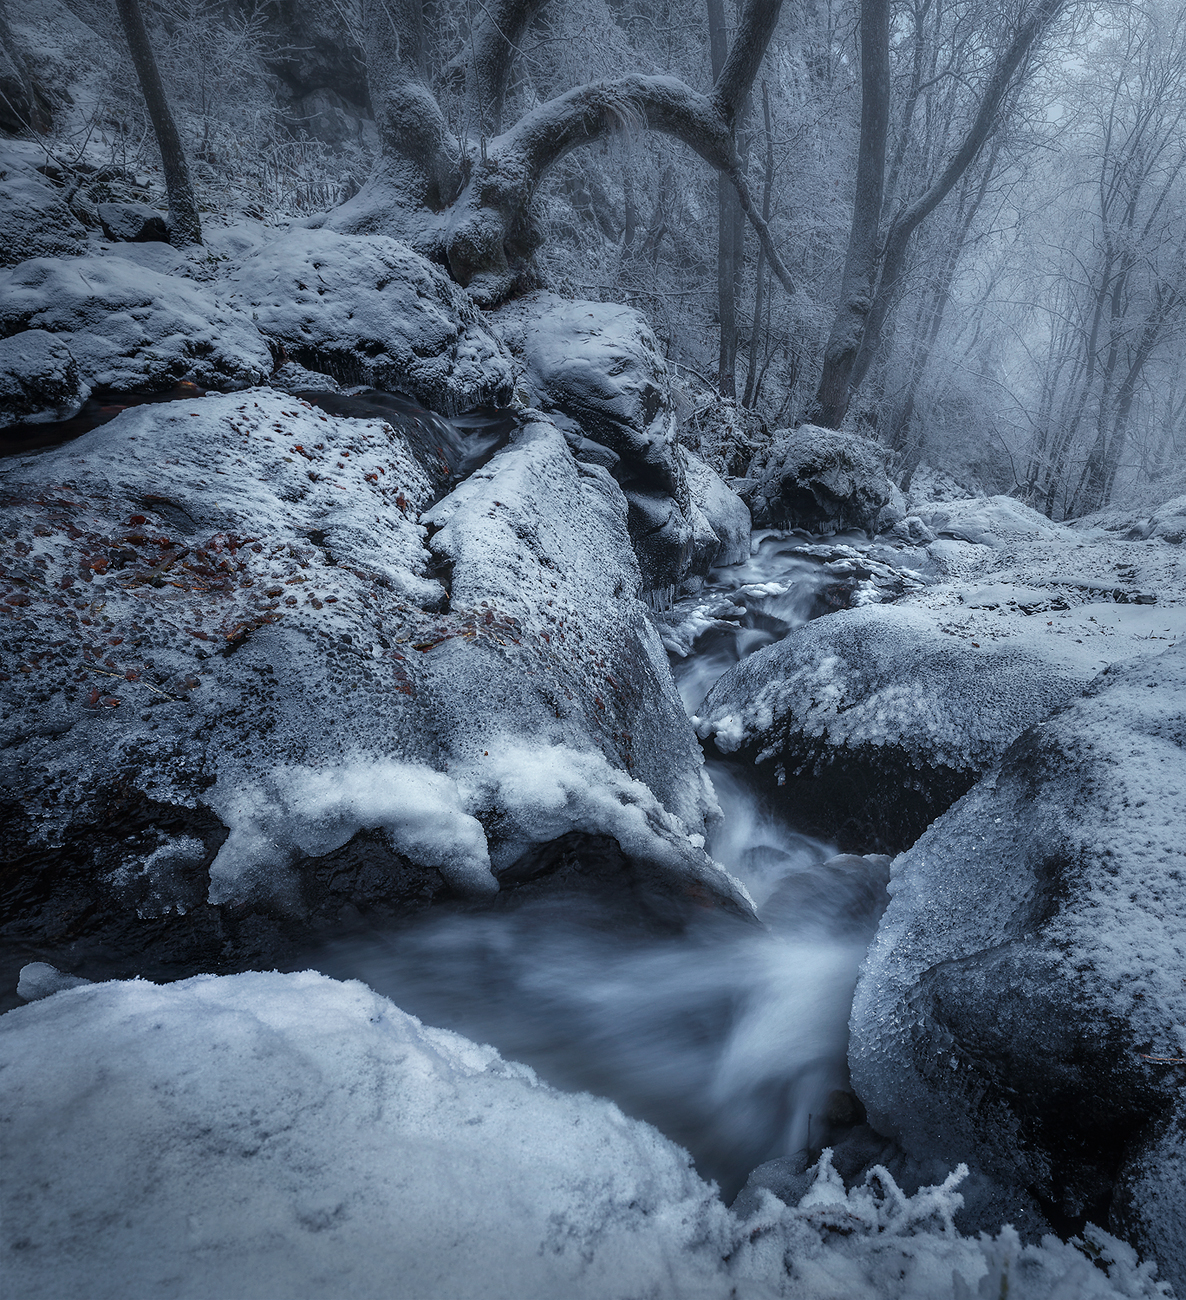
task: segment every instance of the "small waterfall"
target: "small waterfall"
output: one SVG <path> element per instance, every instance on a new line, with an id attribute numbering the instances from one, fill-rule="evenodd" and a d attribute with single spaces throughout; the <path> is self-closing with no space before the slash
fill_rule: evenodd
<path id="1" fill-rule="evenodd" d="M 829 1092 L 847 1087 L 847 1022 L 857 971 L 885 901 L 886 861 L 835 856 L 835 849 L 787 827 L 762 804 L 740 770 L 717 762 L 708 767 L 724 816 L 711 833 L 708 851 L 750 888 L 765 929 L 717 916 L 678 937 L 624 934 L 594 899 L 570 896 L 495 911 L 441 912 L 410 926 L 338 940 L 315 958 L 322 971 L 340 978 L 359 978 L 425 1021 L 457 1030 L 533 1067 L 553 1085 L 606 1095 L 689 1148 L 703 1174 L 717 1179 L 728 1197 L 740 1187 L 750 1169 L 767 1159 L 824 1143 Z M 722 670 L 810 617 L 819 569 L 788 553 L 797 541 L 772 534 L 760 539 L 751 560 L 716 572 L 705 588 L 669 613 L 673 664 L 686 705 L 692 712 Z"/>

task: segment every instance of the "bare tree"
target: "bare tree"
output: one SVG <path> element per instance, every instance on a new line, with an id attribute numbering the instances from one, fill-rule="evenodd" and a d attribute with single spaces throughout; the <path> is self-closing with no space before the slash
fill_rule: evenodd
<path id="1" fill-rule="evenodd" d="M 179 133 L 168 102 L 138 0 L 116 0 L 116 5 L 141 86 L 161 156 L 168 200 L 170 241 L 179 246 L 202 244 L 202 234 L 199 214 Z"/>
<path id="2" fill-rule="evenodd" d="M 1000 123 L 1003 109 L 1032 52 L 1066 6 L 1068 0 L 1034 0 L 984 78 L 970 122 L 939 172 L 915 198 L 905 201 L 892 218 L 879 246 L 878 234 L 889 85 L 881 67 L 881 29 L 865 31 L 865 12 L 882 5 L 885 0 L 863 0 L 862 49 L 866 64 L 862 81 L 862 132 L 858 174 L 864 185 L 858 191 L 840 300 L 825 356 L 814 412 L 816 419 L 830 427 L 839 427 L 876 354 L 908 265 L 908 254 L 914 233 L 958 184 Z M 921 84 L 921 68 L 916 59 L 905 118 L 912 116 Z M 899 145 L 890 171 L 896 185 L 904 144 Z"/>
<path id="3" fill-rule="evenodd" d="M 878 268 L 878 231 L 882 208 L 890 103 L 889 44 L 889 0 L 862 0 L 860 28 L 862 105 L 853 218 L 838 304 L 825 349 L 822 374 L 812 416 L 827 427 L 838 427 L 847 409 L 852 370 L 863 339 L 867 317 L 872 307 Z"/>
<path id="4" fill-rule="evenodd" d="M 1050 322 L 1041 351 L 1041 388 L 1024 485 L 1025 495 L 1049 515 L 1074 515 L 1101 508 L 1110 501 L 1151 366 L 1181 337 L 1186 286 L 1186 249 L 1178 215 L 1186 195 L 1186 15 L 1176 9 L 1167 15 L 1156 5 L 1126 7 L 1113 24 L 1113 39 L 1099 48 L 1093 66 L 1083 75 L 1081 121 L 1070 130 L 1069 189 L 1091 198 L 1082 212 L 1058 210 L 1062 251 L 1039 302 Z"/>
<path id="5" fill-rule="evenodd" d="M 466 86 L 473 88 L 462 130 L 452 130 L 431 84 L 430 68 L 436 63 L 419 0 L 363 0 L 369 80 L 382 156 L 365 189 L 331 218 L 336 229 L 394 233 L 449 267 L 452 276 L 482 302 L 495 303 L 531 279 L 531 258 L 541 239 L 531 205 L 543 175 L 570 152 L 620 130 L 652 130 L 677 138 L 729 179 L 774 271 L 790 293 L 795 285 L 749 192 L 734 137 L 734 124 L 751 87 L 778 20 L 781 0 L 744 0 L 733 45 L 710 92 L 704 95 L 676 77 L 638 74 L 580 85 L 530 109 L 509 127 L 502 127 L 509 73 L 523 33 L 539 6 L 536 0 L 504 0 L 489 7 L 489 19 L 474 30 Z"/>

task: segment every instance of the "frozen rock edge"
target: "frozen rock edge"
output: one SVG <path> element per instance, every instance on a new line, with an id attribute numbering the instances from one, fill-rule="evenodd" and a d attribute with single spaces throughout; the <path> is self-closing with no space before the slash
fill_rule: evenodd
<path id="1" fill-rule="evenodd" d="M 852 1012 L 850 1058 L 853 1082 L 875 1125 L 918 1156 L 972 1160 L 991 1176 L 1033 1194 L 1056 1216 L 1098 1218 L 1111 1203 L 1111 1227 L 1159 1258 L 1175 1287 L 1186 1287 L 1186 1203 L 1176 1171 L 1181 1169 L 1180 1059 L 1186 1052 L 1186 996 L 1182 985 L 1186 802 L 1186 652 L 1177 647 L 1145 661 L 1110 666 L 1078 700 L 1024 733 L 1006 752 L 999 766 L 892 864 L 891 899 L 860 975 Z"/>

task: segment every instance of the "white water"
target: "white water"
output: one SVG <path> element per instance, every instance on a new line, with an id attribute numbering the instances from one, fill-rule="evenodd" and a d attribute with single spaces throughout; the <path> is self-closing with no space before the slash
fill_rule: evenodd
<path id="1" fill-rule="evenodd" d="M 360 978 L 413 1014 L 498 1047 L 504 1055 L 531 1064 L 549 1083 L 606 1095 L 688 1147 L 704 1174 L 719 1179 L 727 1196 L 740 1186 L 749 1170 L 766 1159 L 824 1145 L 829 1092 L 847 1086 L 847 1023 L 857 971 L 885 901 L 883 861 L 834 857 L 835 849 L 794 831 L 764 809 L 738 770 L 714 763 L 708 768 L 725 815 L 707 844 L 711 854 L 748 885 L 766 928 L 718 917 L 676 938 L 624 931 L 620 914 L 592 898 L 573 895 L 502 910 L 439 915 L 408 928 L 356 936 L 319 955 L 317 965 L 329 975 Z M 715 609 L 689 655 L 673 664 L 690 710 L 729 665 L 805 620 L 813 602 L 816 571 L 776 539 L 766 539 L 749 562 L 719 572 L 685 611 L 693 627 L 700 604 Z"/>

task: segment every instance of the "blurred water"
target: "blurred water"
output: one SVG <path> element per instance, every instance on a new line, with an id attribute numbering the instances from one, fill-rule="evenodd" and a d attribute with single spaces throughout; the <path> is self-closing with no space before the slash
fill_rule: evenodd
<path id="1" fill-rule="evenodd" d="M 724 816 L 709 838 L 708 852 L 748 886 L 765 926 L 717 916 L 676 937 L 628 933 L 597 899 L 574 894 L 502 910 L 433 916 L 409 929 L 353 936 L 320 954 L 317 964 L 330 975 L 359 978 L 426 1022 L 451 1028 L 530 1065 L 555 1086 L 591 1091 L 616 1100 L 628 1114 L 648 1120 L 691 1151 L 701 1171 L 731 1196 L 755 1164 L 826 1141 L 827 1094 L 846 1085 L 847 1024 L 857 970 L 885 902 L 886 861 L 847 857 L 780 822 L 747 785 L 744 771 L 717 762 L 708 767 Z M 714 574 L 712 582 L 678 614 L 693 638 L 687 655 L 674 661 L 690 709 L 727 666 L 805 620 L 812 603 L 817 570 L 786 554 L 785 538 L 762 539 L 751 561 Z M 703 619 L 696 608 L 721 608 L 722 600 L 734 607 L 730 619 Z M 694 634 L 695 618 L 707 624 Z"/>
<path id="2" fill-rule="evenodd" d="M 714 571 L 704 589 L 681 600 L 663 617 L 667 630 L 665 637 L 673 674 L 687 712 L 694 713 L 717 678 L 744 657 L 784 637 L 792 628 L 802 625 L 816 612 L 817 597 L 823 578 L 820 565 L 793 551 L 808 539 L 806 534 L 758 533 L 749 560 Z"/>

